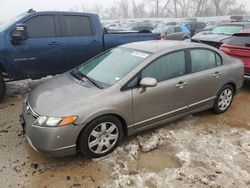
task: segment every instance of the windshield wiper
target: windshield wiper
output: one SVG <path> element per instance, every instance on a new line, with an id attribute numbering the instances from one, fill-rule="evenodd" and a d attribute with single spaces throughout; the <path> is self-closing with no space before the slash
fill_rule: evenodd
<path id="1" fill-rule="evenodd" d="M 85 75 L 78 70 L 77 69 L 75 70 L 70 72 L 72 76 L 73 76 L 77 79 L 82 81 L 82 79 L 83 77 L 87 79 L 94 85 L 98 88 L 101 89 L 103 89 L 103 85 L 102 87 L 101 85 L 96 82 L 98 81 L 95 81 L 95 80 L 91 78 L 86 75 Z"/>
<path id="2" fill-rule="evenodd" d="M 74 77 L 79 80 L 82 80 L 82 75 L 78 73 L 80 73 L 78 70 L 78 72 L 74 70 L 75 71 L 71 71 L 70 74 Z"/>
<path id="3" fill-rule="evenodd" d="M 103 86 L 102 86 L 95 80 L 91 78 L 86 75 L 81 73 L 82 77 L 83 77 L 87 78 L 90 82 L 98 88 L 101 89 L 103 89 Z"/>

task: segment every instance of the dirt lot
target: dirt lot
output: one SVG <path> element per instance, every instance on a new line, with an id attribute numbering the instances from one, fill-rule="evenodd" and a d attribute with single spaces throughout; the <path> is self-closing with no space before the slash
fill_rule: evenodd
<path id="1" fill-rule="evenodd" d="M 214 115 L 210 111 L 204 112 L 190 116 L 156 129 L 128 138 L 121 147 L 117 149 L 110 155 L 101 159 L 95 160 L 89 160 L 79 155 L 66 158 L 55 159 L 42 156 L 31 149 L 21 132 L 21 128 L 18 121 L 18 117 L 21 111 L 23 98 L 21 97 L 32 87 L 39 82 L 22 81 L 8 84 L 8 96 L 0 106 L 0 180 L 1 182 L 0 187 L 40 187 L 44 188 L 57 187 L 124 187 L 146 187 L 150 188 L 159 187 L 237 187 L 241 188 L 250 186 L 250 89 L 250 83 L 246 83 L 241 93 L 237 95 L 230 110 L 226 113 L 222 115 Z"/>

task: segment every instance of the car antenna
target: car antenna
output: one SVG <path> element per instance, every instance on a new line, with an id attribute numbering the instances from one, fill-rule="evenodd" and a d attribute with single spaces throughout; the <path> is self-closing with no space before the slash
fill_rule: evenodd
<path id="1" fill-rule="evenodd" d="M 29 13 L 37 12 L 31 8 L 32 9 L 30 9 L 26 12 Z"/>

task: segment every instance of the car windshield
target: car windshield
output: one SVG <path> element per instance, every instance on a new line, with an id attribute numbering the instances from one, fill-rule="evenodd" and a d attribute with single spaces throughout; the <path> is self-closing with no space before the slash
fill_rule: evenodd
<path id="1" fill-rule="evenodd" d="M 106 52 L 101 55 L 94 58 L 85 63 L 76 69 L 75 70 L 79 71 L 80 75 L 85 75 L 91 79 L 98 82 L 108 85 L 112 85 L 119 81 L 120 80 L 136 67 L 140 64 L 147 58 L 151 55 L 150 53 L 146 52 L 139 51 L 131 49 L 123 48 L 115 48 Z"/>
<path id="2" fill-rule="evenodd" d="M 6 21 L 2 24 L 0 26 L 0 32 L 4 31 L 4 30 L 13 24 L 20 19 L 24 17 L 27 13 L 22 13 L 24 14 L 21 14 L 17 16 L 16 16 L 13 18 Z"/>
<path id="3" fill-rule="evenodd" d="M 241 31 L 242 29 L 243 31 L 243 25 L 222 25 L 224 26 L 219 26 L 213 29 L 211 33 L 214 34 L 219 34 L 230 35 L 234 35 L 232 34 L 237 33 Z"/>

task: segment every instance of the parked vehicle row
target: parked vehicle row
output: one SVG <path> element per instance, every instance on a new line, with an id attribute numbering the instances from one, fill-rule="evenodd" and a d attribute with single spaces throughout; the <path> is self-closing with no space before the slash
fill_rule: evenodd
<path id="1" fill-rule="evenodd" d="M 213 109 L 215 113 L 223 113 L 230 107 L 234 96 L 242 86 L 244 70 L 242 62 L 228 56 L 215 48 L 196 43 L 169 41 L 147 41 L 127 44 L 107 51 L 71 71 L 55 77 L 35 88 L 28 96 L 25 101 L 21 118 L 22 125 L 29 143 L 35 150 L 50 156 L 65 156 L 74 154 L 79 151 L 88 157 L 94 158 L 104 156 L 110 153 L 122 142 L 125 137 L 179 118 L 186 115 L 209 109 Z"/>
<path id="2" fill-rule="evenodd" d="M 149 33 L 124 32 L 116 33 L 106 33 L 102 27 L 98 16 L 94 14 L 66 12 L 39 12 L 29 11 L 0 26 L 0 99 L 4 98 L 5 88 L 4 76 L 12 80 L 18 80 L 30 78 L 35 79 L 49 75 L 53 75 L 67 71 L 79 65 L 83 62 L 110 48 L 126 43 L 138 41 L 155 40 L 159 39 L 159 34 Z"/>

